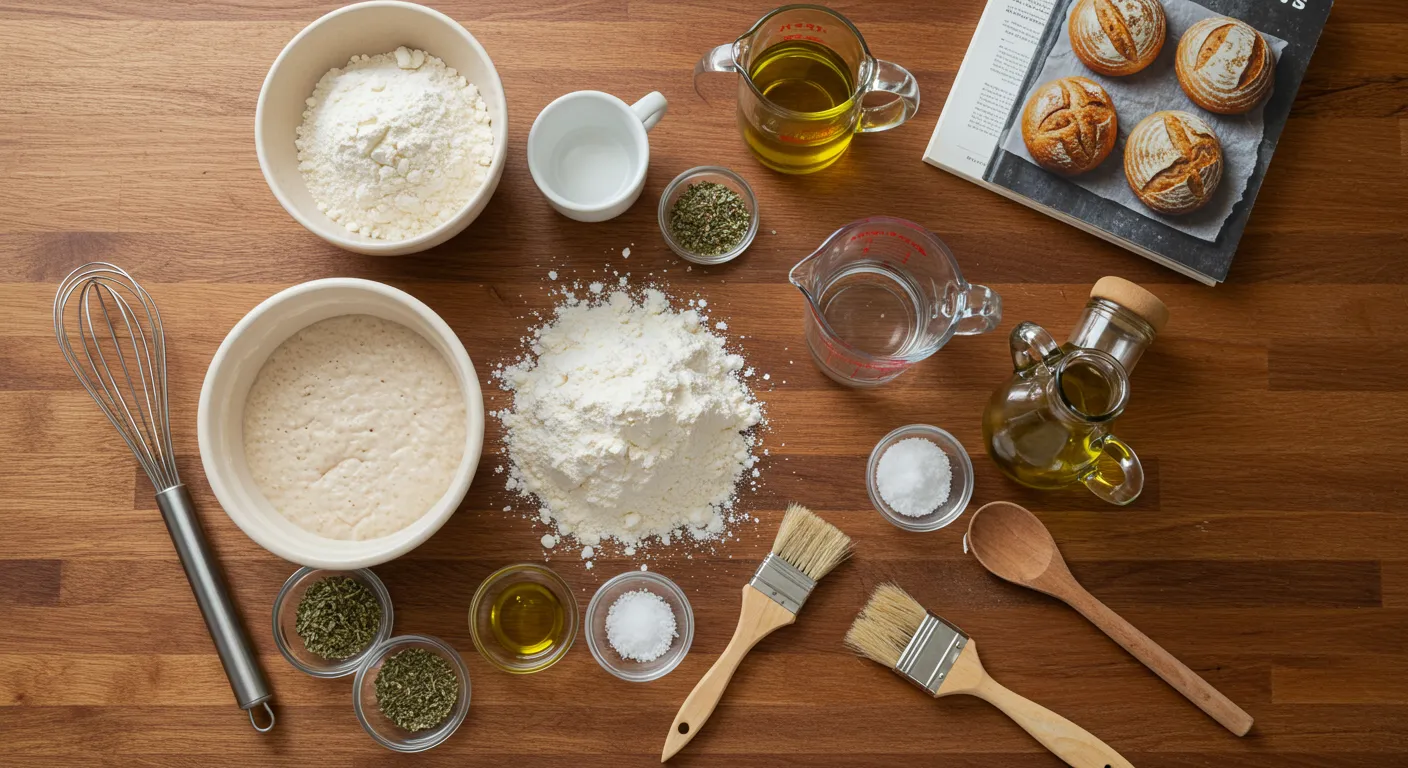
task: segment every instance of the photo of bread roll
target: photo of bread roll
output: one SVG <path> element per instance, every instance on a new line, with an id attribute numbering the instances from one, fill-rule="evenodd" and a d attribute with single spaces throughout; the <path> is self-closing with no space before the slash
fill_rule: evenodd
<path id="1" fill-rule="evenodd" d="M 1042 167 L 1056 173 L 1069 176 L 1080 174 L 1093 169 L 1106 159 L 1114 148 L 1118 135 L 1118 120 L 1115 108 L 1107 92 L 1098 83 L 1083 77 L 1066 77 L 1046 83 L 1033 91 L 1023 110 L 1021 124 L 1024 142 L 1033 159 Z"/>
<path id="2" fill-rule="evenodd" d="M 1181 111 L 1161 111 L 1148 116 L 1131 131 L 1125 146 L 1125 176 L 1136 197 L 1152 210 L 1169 215 L 1185 214 L 1199 209 L 1210 201 L 1222 177 L 1224 160 L 1220 141 L 1210 126 L 1200 117 Z"/>
<path id="3" fill-rule="evenodd" d="M 1206 110 L 1221 114 L 1240 114 L 1251 110 L 1269 95 L 1274 85 L 1275 55 L 1267 41 L 1251 26 L 1239 20 L 1226 17 L 1212 17 L 1193 24 L 1181 38 L 1176 55 L 1176 73 L 1183 90 L 1194 103 Z"/>
<path id="4" fill-rule="evenodd" d="M 1164 9 L 1159 0 L 1078 0 L 1072 8 L 1068 27 L 1071 46 L 1076 56 L 1093 71 L 1108 76 L 1122 76 L 1140 72 L 1156 59 L 1165 41 L 1167 23 Z"/>

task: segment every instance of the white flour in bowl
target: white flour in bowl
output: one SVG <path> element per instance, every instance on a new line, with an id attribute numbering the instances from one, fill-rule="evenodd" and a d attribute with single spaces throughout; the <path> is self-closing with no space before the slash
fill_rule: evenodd
<path id="1" fill-rule="evenodd" d="M 332 69 L 320 79 L 307 103 L 296 141 L 301 174 L 320 211 L 352 232 L 387 241 L 403 240 L 427 232 L 456 215 L 484 183 L 495 152 L 489 117 L 477 87 L 432 55 L 402 47 L 389 54 L 354 56 L 345 67 Z"/>
<path id="2" fill-rule="evenodd" d="M 387 536 L 415 522 L 445 494 L 462 459 L 466 438 L 466 413 L 460 384 L 444 357 L 419 334 L 400 324 L 367 315 L 343 315 L 312 324 L 284 341 L 262 366 L 245 401 L 243 437 L 246 460 L 253 479 L 276 510 L 305 530 L 330 539 L 363 540 Z"/>
<path id="3" fill-rule="evenodd" d="M 592 294 L 591 302 L 568 297 L 546 323 L 534 330 L 528 356 L 495 374 L 512 396 L 512 405 L 496 414 L 502 422 L 509 466 L 508 489 L 536 499 L 542 521 L 556 526 L 557 538 L 572 536 L 588 558 L 596 545 L 609 538 L 629 547 L 651 538 L 667 544 L 683 535 L 704 541 L 721 535 L 735 496 L 735 486 L 756 461 L 751 452 L 756 440 L 751 430 L 761 419 L 761 410 L 741 375 L 744 359 L 726 350 L 724 338 L 710 331 L 696 310 L 675 311 L 662 291 L 647 289 L 638 301 L 624 291 Z"/>

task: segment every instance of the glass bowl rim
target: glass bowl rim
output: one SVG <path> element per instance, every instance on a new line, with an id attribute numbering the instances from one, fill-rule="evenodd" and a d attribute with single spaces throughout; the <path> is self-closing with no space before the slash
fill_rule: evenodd
<path id="1" fill-rule="evenodd" d="M 419 634 L 409 634 L 392 637 L 376 645 L 357 668 L 353 684 L 353 705 L 356 716 L 363 729 L 379 744 L 396 752 L 411 753 L 426 751 L 442 743 L 455 733 L 466 717 L 469 709 L 472 692 L 472 686 L 468 667 L 460 653 L 446 642 L 434 636 Z M 442 657 L 447 658 L 464 684 L 463 696 L 459 698 L 446 720 L 422 738 L 406 741 L 397 741 L 386 738 L 372 727 L 363 709 L 361 691 L 367 683 L 367 673 L 373 665 L 398 647 L 414 643 L 434 646 Z"/>
<path id="2" fill-rule="evenodd" d="M 692 646 L 694 631 L 694 618 L 692 605 L 681 587 L 671 579 L 657 572 L 633 570 L 621 573 L 603 583 L 597 590 L 589 603 L 584 619 L 588 647 L 593 657 L 602 668 L 616 677 L 629 682 L 649 682 L 662 678 L 680 665 Z M 609 611 L 610 606 L 604 604 L 604 596 L 610 587 L 633 580 L 644 580 L 661 587 L 678 599 L 685 611 L 682 619 L 677 618 L 680 645 L 678 653 L 672 661 L 651 672 L 637 676 L 629 676 L 606 659 L 604 650 L 597 645 L 592 629 L 594 616 L 599 612 Z"/>
<path id="3" fill-rule="evenodd" d="M 974 472 L 971 459 L 961 443 L 950 433 L 932 425 L 916 423 L 894 429 L 877 442 L 870 455 L 867 465 L 866 489 L 874 508 L 889 522 L 901 529 L 914 532 L 932 532 L 948 526 L 959 518 L 970 503 L 974 484 Z M 963 490 L 955 501 L 953 495 L 940 510 L 917 518 L 904 516 L 893 510 L 881 497 L 877 486 L 876 475 L 880 459 L 886 449 L 904 438 L 922 436 L 936 443 L 949 456 L 955 478 L 961 477 L 965 480 Z"/>
<path id="4" fill-rule="evenodd" d="M 484 578 L 477 588 L 472 598 L 467 617 L 472 641 L 480 656 L 497 669 L 513 674 L 533 674 L 547 669 L 563 659 L 574 644 L 582 622 L 580 608 L 569 584 L 556 571 L 542 564 L 527 562 L 522 562 L 501 567 Z M 528 570 L 544 574 L 560 591 L 560 597 L 565 597 L 569 607 L 568 622 L 569 630 L 557 651 L 530 667 L 513 667 L 507 665 L 487 651 L 487 640 L 481 637 L 481 631 L 476 620 L 477 613 L 491 587 L 513 573 Z"/>
<path id="5" fill-rule="evenodd" d="M 695 264 L 706 266 L 723 264 L 735 259 L 750 247 L 756 236 L 760 226 L 760 214 L 757 198 L 751 186 L 741 175 L 725 167 L 705 165 L 691 168 L 678 175 L 662 190 L 657 208 L 657 220 L 661 233 L 670 249 L 682 258 Z M 749 208 L 750 218 L 749 229 L 734 249 L 716 256 L 704 256 L 688 250 L 678 243 L 670 232 L 668 202 L 675 191 L 684 184 L 704 175 L 723 176 L 741 187 L 743 200 Z"/>
<path id="6" fill-rule="evenodd" d="M 392 637 L 394 621 L 394 609 L 389 592 L 380 578 L 368 568 L 362 568 L 346 570 L 317 568 L 305 566 L 295 571 L 283 584 L 273 603 L 272 618 L 272 631 L 276 646 L 282 656 L 296 669 L 316 678 L 331 679 L 354 674 L 365 658 L 378 646 Z M 296 656 L 289 643 L 294 642 L 283 632 L 279 621 L 281 610 L 295 587 L 317 572 L 326 572 L 329 577 L 340 574 L 355 574 L 369 584 L 382 609 L 382 621 L 371 643 L 359 653 L 322 668 L 311 667 Z"/>

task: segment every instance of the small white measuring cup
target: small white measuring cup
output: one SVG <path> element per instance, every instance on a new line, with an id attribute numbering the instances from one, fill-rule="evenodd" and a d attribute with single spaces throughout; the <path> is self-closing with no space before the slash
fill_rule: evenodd
<path id="1" fill-rule="evenodd" d="M 535 120 L 529 134 L 527 151 L 529 170 L 535 182 L 554 209 L 573 220 L 596 223 L 614 218 L 630 208 L 642 191 L 649 162 L 648 133 L 667 111 L 667 101 L 660 92 L 651 92 L 631 106 L 613 95 L 598 91 L 578 91 L 561 96 L 545 107 Z"/>
<path id="2" fill-rule="evenodd" d="M 1001 320 L 1000 295 L 986 287 L 965 282 L 952 253 L 937 236 L 917 224 L 899 218 L 873 217 L 851 223 L 834 232 L 819 248 L 792 268 L 788 278 L 807 298 L 805 335 L 811 354 L 823 372 L 840 383 L 860 387 L 878 386 L 894 379 L 914 364 L 932 355 L 953 336 L 980 334 L 993 330 Z"/>

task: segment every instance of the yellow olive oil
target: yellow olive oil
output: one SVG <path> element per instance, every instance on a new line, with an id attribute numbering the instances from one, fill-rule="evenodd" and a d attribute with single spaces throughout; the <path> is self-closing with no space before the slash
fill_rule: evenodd
<path id="1" fill-rule="evenodd" d="M 1082 415 L 1091 418 L 1099 418 L 1107 415 L 1114 408 L 1116 395 L 1111 383 L 1101 371 L 1092 365 L 1079 363 L 1072 363 L 1063 369 L 1058 380 L 1062 395 L 1070 406 Z"/>
<path id="2" fill-rule="evenodd" d="M 1105 459 L 1102 445 L 1103 433 L 1092 429 L 1084 419 L 1105 417 L 1117 404 L 1114 386 L 1101 371 L 1088 363 L 1074 362 L 1065 367 L 1055 383 L 1066 403 L 1080 415 L 1080 419 L 1060 419 L 1050 410 L 1041 406 L 1038 398 L 1028 392 L 999 403 L 1007 393 L 1000 389 L 984 413 L 984 429 L 991 456 L 1010 477 L 1027 486 L 1040 489 L 1056 489 L 1078 482 L 1099 462 L 1102 475 L 1114 478 L 1122 476 L 1116 461 Z"/>
<path id="3" fill-rule="evenodd" d="M 544 585 L 529 581 L 508 585 L 496 598 L 490 610 L 490 623 L 494 636 L 505 650 L 518 656 L 531 656 L 554 647 L 562 637 L 565 623 L 565 610 L 557 596 Z"/>
<path id="4" fill-rule="evenodd" d="M 846 150 L 854 134 L 855 113 L 852 107 L 855 84 L 851 66 L 832 49 L 812 41 L 794 40 L 774 44 L 758 55 L 749 68 L 749 77 L 768 102 L 755 108 L 769 115 L 762 130 L 740 111 L 740 121 L 747 143 L 763 163 L 777 170 L 790 173 L 808 173 L 829 166 Z M 768 110 L 768 105 L 795 113 L 791 115 Z"/>

